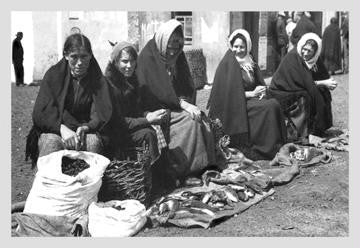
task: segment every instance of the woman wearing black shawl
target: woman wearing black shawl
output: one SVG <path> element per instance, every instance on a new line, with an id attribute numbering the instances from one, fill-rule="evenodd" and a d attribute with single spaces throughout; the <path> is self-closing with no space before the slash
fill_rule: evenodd
<path id="1" fill-rule="evenodd" d="M 105 76 L 109 82 L 111 95 L 113 100 L 114 117 L 115 121 L 112 128 L 114 135 L 118 135 L 114 139 L 114 147 L 120 148 L 120 152 L 130 146 L 142 146 L 143 142 L 148 145 L 153 164 L 159 156 L 159 151 L 156 133 L 152 125 L 160 124 L 164 119 L 166 112 L 164 109 L 146 113 L 141 109 L 138 88 L 138 82 L 135 73 L 137 54 L 135 47 L 129 43 L 124 41 L 116 44 L 113 48 L 110 59 L 105 71 Z"/>
<path id="2" fill-rule="evenodd" d="M 332 90 L 338 85 L 329 75 L 321 60 L 319 59 L 321 48 L 321 40 L 317 34 L 313 33 L 308 33 L 303 35 L 294 49 L 285 56 L 279 67 L 273 76 L 269 90 L 269 93 L 277 99 L 281 104 L 285 113 L 295 125 L 299 138 L 305 137 L 309 134 L 322 135 L 324 131 L 332 126 L 331 97 L 329 89 Z"/>
<path id="3" fill-rule="evenodd" d="M 140 86 L 141 99 L 147 111 L 153 111 L 164 108 L 170 110 L 169 145 L 169 157 L 171 160 L 171 165 L 175 170 L 178 177 L 186 176 L 193 173 L 199 172 L 209 164 L 214 163 L 214 147 L 212 135 L 206 132 L 201 122 L 201 112 L 195 104 L 195 99 L 196 93 L 185 56 L 183 52 L 184 40 L 181 23 L 175 20 L 170 20 L 162 25 L 151 40 L 148 42 L 139 55 L 138 59 L 137 74 Z"/>
<path id="4" fill-rule="evenodd" d="M 340 29 L 338 25 L 338 21 L 336 17 L 332 17 L 334 18 L 331 18 L 331 24 L 325 28 L 323 35 L 322 42 L 322 46 L 321 57 L 324 62 L 324 64 L 327 69 L 331 75 L 335 74 L 335 71 L 341 69 L 341 42 Z"/>
<path id="5" fill-rule="evenodd" d="M 91 45 L 89 39 L 85 36 L 81 34 L 74 34 L 66 38 L 63 51 L 63 57 L 57 64 L 53 66 L 45 73 L 35 104 L 33 112 L 33 127 L 28 136 L 26 148 L 26 158 L 30 157 L 35 163 L 38 156 L 43 156 L 55 151 L 66 149 L 83 150 L 90 151 L 101 154 L 108 139 L 105 134 L 105 128 L 112 114 L 112 107 L 107 85 L 100 68 L 92 53 Z"/>
<path id="6" fill-rule="evenodd" d="M 250 54 L 251 48 L 251 40 L 247 30 L 239 29 L 233 32 L 229 38 L 229 44 L 230 48 L 221 61 L 216 71 L 212 89 L 208 103 L 210 118 L 220 118 L 226 134 L 230 135 L 232 145 L 240 148 L 246 156 L 254 160 L 263 159 L 272 159 L 286 140 L 283 116 L 278 102 L 274 99 L 267 99 L 265 83 L 261 74 L 258 66 L 253 60 Z"/>

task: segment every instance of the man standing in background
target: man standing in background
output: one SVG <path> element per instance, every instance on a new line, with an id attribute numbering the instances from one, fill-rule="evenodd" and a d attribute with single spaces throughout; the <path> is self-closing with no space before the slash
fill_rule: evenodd
<path id="1" fill-rule="evenodd" d="M 295 12 L 290 12 L 289 17 L 287 20 L 286 31 L 289 41 L 288 44 L 288 52 L 295 46 L 291 43 L 290 38 L 295 27 L 296 27 L 296 23 L 293 20 L 293 13 Z"/>
<path id="2" fill-rule="evenodd" d="M 277 50 L 279 58 L 279 64 L 284 56 L 286 55 L 287 51 L 288 41 L 288 37 L 286 32 L 285 13 L 283 12 L 278 12 L 278 15 L 276 25 L 276 30 L 277 46 Z"/>
<path id="3" fill-rule="evenodd" d="M 294 28 L 290 39 L 293 45 L 295 46 L 302 36 L 303 35 L 306 33 L 311 33 L 309 32 L 315 33 L 319 35 L 320 38 L 321 36 L 321 35 L 318 31 L 315 25 L 304 13 L 305 12 L 296 12 L 294 18 L 296 23 L 297 23 L 295 28 Z"/>
<path id="4" fill-rule="evenodd" d="M 344 62 L 343 73 L 348 73 L 349 71 L 349 17 L 347 11 L 344 15 L 344 19 L 342 23 L 341 30 L 341 34 L 343 41 L 343 56 Z"/>
<path id="5" fill-rule="evenodd" d="M 24 86 L 24 76 L 23 59 L 23 55 L 24 53 L 21 41 L 23 37 L 23 33 L 21 32 L 17 32 L 16 37 L 13 41 L 12 46 L 12 62 L 14 67 L 16 82 L 16 86 L 20 86 L 20 85 Z"/>
<path id="6" fill-rule="evenodd" d="M 327 69 L 328 70 L 330 75 L 334 75 L 337 70 L 341 69 L 341 43 L 340 30 L 337 17 L 333 17 L 330 21 L 330 25 L 327 26 L 324 31 L 323 35 L 321 56 Z"/>

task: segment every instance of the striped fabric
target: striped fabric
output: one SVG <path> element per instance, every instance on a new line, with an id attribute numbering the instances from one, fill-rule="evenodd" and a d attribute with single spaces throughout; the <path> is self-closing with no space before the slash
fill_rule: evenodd
<path id="1" fill-rule="evenodd" d="M 166 140 L 161 128 L 160 125 L 153 125 L 151 126 L 155 129 L 157 137 L 158 143 L 158 148 L 160 155 L 161 153 L 162 148 L 164 148 L 168 146 L 166 142 Z"/>

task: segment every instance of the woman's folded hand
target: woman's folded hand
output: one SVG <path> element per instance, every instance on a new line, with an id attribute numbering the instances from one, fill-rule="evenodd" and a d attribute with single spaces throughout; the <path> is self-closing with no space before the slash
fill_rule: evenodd
<path id="1" fill-rule="evenodd" d="M 316 81 L 316 85 L 320 86 L 321 85 L 326 87 L 331 90 L 334 90 L 337 86 L 337 82 L 332 78 L 329 79 Z"/>
<path id="2" fill-rule="evenodd" d="M 146 116 L 147 121 L 151 124 L 160 124 L 164 118 L 166 114 L 166 110 L 164 109 L 160 109 L 153 112 L 149 112 Z"/>
<path id="3" fill-rule="evenodd" d="M 337 86 L 337 82 L 332 78 L 331 78 L 327 80 L 327 85 L 326 85 L 330 90 L 334 90 Z"/>
<path id="4" fill-rule="evenodd" d="M 181 108 L 185 110 L 185 111 L 189 113 L 192 118 L 193 119 L 199 121 L 201 120 L 201 113 L 200 109 L 196 106 L 185 101 L 186 100 L 181 100 L 180 103 Z"/>
<path id="5" fill-rule="evenodd" d="M 60 129 L 60 133 L 64 143 L 66 149 L 72 150 L 76 149 L 77 150 L 79 148 L 80 144 L 80 140 L 75 132 L 63 124 L 61 124 Z"/>

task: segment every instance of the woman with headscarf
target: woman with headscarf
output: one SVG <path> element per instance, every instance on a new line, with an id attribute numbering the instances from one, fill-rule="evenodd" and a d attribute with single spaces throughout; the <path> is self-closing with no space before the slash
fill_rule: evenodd
<path id="1" fill-rule="evenodd" d="M 259 67 L 250 54 L 252 45 L 249 34 L 246 30 L 238 29 L 233 32 L 229 38 L 229 48 L 216 70 L 212 89 L 208 103 L 210 118 L 220 118 L 226 134 L 230 135 L 232 145 L 239 147 L 246 156 L 254 160 L 263 159 L 272 159 L 280 148 L 284 143 L 286 138 L 283 116 L 278 102 L 274 99 L 268 99 L 266 92 L 266 86 L 260 71 Z"/>
<path id="2" fill-rule="evenodd" d="M 201 120 L 201 112 L 195 104 L 196 93 L 187 62 L 183 51 L 184 41 L 182 26 L 180 22 L 173 19 L 163 24 L 162 24 L 152 39 L 148 42 L 139 55 L 138 60 L 137 74 L 140 86 L 141 96 L 141 100 L 147 111 L 154 111 L 158 109 L 166 109 L 170 110 L 170 116 L 169 131 L 164 130 L 164 133 L 169 133 L 169 157 L 172 167 L 175 171 L 178 178 L 199 172 L 214 161 L 214 147 L 212 135 L 206 132 Z"/>
<path id="3" fill-rule="evenodd" d="M 338 24 L 338 20 L 336 17 L 332 17 L 330 21 L 331 21 L 330 25 L 326 27 L 323 34 L 322 45 L 321 57 L 324 62 L 324 64 L 327 69 L 331 75 L 334 75 L 336 71 L 341 69 L 341 42 L 340 29 Z"/>
<path id="4" fill-rule="evenodd" d="M 144 142 L 148 145 L 153 164 L 159 156 L 158 143 L 156 133 L 151 125 L 160 124 L 167 112 L 163 109 L 145 113 L 141 108 L 138 87 L 138 82 L 135 74 L 137 55 L 135 47 L 129 43 L 124 41 L 116 44 L 113 48 L 110 59 L 105 71 L 105 76 L 109 82 L 111 95 L 113 99 L 114 119 L 116 120 L 112 128 L 117 136 L 114 140 L 114 146 L 122 150 L 130 146 L 142 146 Z"/>
<path id="5" fill-rule="evenodd" d="M 88 38 L 81 34 L 73 34 L 68 36 L 64 44 L 63 57 L 57 64 L 53 66 L 45 73 L 35 104 L 33 112 L 33 126 L 27 139 L 26 156 L 31 158 L 35 162 L 38 156 L 43 156 L 55 151 L 64 149 L 79 150 L 84 150 L 102 154 L 109 139 L 105 131 L 112 114 L 112 107 L 107 84 L 100 68 L 92 53 L 91 44 Z"/>
<path id="6" fill-rule="evenodd" d="M 305 137 L 309 134 L 322 135 L 324 131 L 332 126 L 331 97 L 330 90 L 336 89 L 337 83 L 329 75 L 321 60 L 319 58 L 321 50 L 321 40 L 317 34 L 313 33 L 307 33 L 302 36 L 295 48 L 285 56 L 279 67 L 273 76 L 269 89 L 269 93 L 277 99 L 281 104 L 286 114 L 294 124 L 298 133 L 299 138 Z"/>

